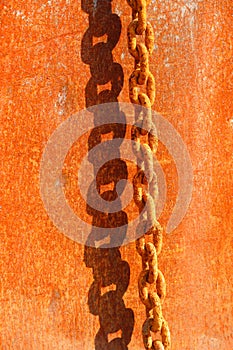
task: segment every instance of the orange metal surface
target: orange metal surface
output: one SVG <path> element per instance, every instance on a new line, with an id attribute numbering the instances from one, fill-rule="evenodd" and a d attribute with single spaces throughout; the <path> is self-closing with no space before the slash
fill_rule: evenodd
<path id="1" fill-rule="evenodd" d="M 88 295 L 93 279 L 92 270 L 86 266 L 84 259 L 84 247 L 66 237 L 56 229 L 45 211 L 39 189 L 39 172 L 42 153 L 48 139 L 57 126 L 71 115 L 85 107 L 85 88 L 90 77 L 89 67 L 81 60 L 81 41 L 88 26 L 88 15 L 82 10 L 80 1 L 66 0 L 42 1 L 9 1 L 1 4 L 1 154 L 1 195 L 0 199 L 1 271 L 0 348 L 5 350 L 76 349 L 91 350 L 95 348 L 94 340 L 100 326 L 99 318 L 91 313 L 88 304 Z M 233 48 L 232 15 L 232 1 L 202 0 L 159 1 L 149 4 L 149 19 L 155 28 L 156 48 L 149 63 L 156 79 L 157 95 L 154 108 L 167 118 L 179 132 L 187 146 L 192 160 L 194 175 L 194 185 L 192 201 L 185 218 L 176 230 L 165 236 L 163 248 L 159 262 L 167 282 L 167 296 L 163 309 L 170 326 L 172 339 L 172 349 L 194 350 L 231 349 L 233 345 L 232 210 L 232 135 L 233 129 L 232 78 Z M 134 315 L 133 333 L 127 349 L 142 350 L 141 327 L 145 319 L 145 310 L 138 297 L 137 280 L 141 266 L 139 257 L 135 250 L 135 243 L 120 248 L 121 260 L 128 262 L 130 269 L 130 281 L 123 298 L 126 308 L 131 309 Z M 119 101 L 128 102 L 128 78 L 133 68 L 133 61 L 127 50 L 126 30 L 131 19 L 129 6 L 125 1 L 112 1 L 112 12 L 120 16 L 122 29 L 119 41 L 113 51 L 114 60 L 122 66 L 124 74 L 124 86 L 119 97 Z M 167 202 L 161 220 L 163 224 L 167 222 L 175 202 L 177 190 L 177 177 L 174 164 L 165 149 L 161 146 L 158 156 L 165 173 L 168 186 Z M 130 312 L 125 319 L 126 326 L 132 319 Z M 80 159 L 86 147 L 84 142 L 79 154 Z M 113 332 L 109 339 L 120 335 Z M 96 42 L 104 40 L 99 37 Z"/>

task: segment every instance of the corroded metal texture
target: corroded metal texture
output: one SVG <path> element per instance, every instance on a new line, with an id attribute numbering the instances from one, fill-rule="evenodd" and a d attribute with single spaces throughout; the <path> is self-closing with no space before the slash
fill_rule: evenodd
<path id="1" fill-rule="evenodd" d="M 44 208 L 39 192 L 39 171 L 42 152 L 51 134 L 59 124 L 71 115 L 85 107 L 85 88 L 91 75 L 88 65 L 83 62 L 81 55 L 81 44 L 88 25 L 88 15 L 80 1 L 8 1 L 1 4 L 1 108 L 1 195 L 0 199 L 1 265 L 0 349 L 81 349 L 86 350 L 95 349 L 94 339 L 103 320 L 89 311 L 88 292 L 93 282 L 93 274 L 84 261 L 84 247 L 69 239 L 59 232 L 50 220 Z M 156 45 L 149 68 L 155 77 L 157 93 L 154 108 L 168 119 L 179 132 L 187 146 L 192 160 L 194 175 L 194 186 L 192 202 L 184 220 L 174 232 L 164 236 L 164 243 L 159 262 L 168 286 L 163 311 L 169 324 L 172 338 L 172 349 L 205 349 L 232 349 L 233 338 L 232 295 L 232 134 L 233 130 L 232 79 L 232 1 L 200 0 L 163 1 L 151 2 L 148 8 L 148 19 L 154 28 Z M 140 264 L 134 242 L 121 248 L 116 258 L 123 265 L 129 264 L 130 274 L 126 273 L 125 280 L 129 277 L 129 283 L 124 294 L 124 310 L 131 309 L 130 320 L 134 319 L 133 330 L 128 349 L 142 350 L 141 325 L 145 315 L 143 306 L 138 299 L 137 281 Z M 119 39 L 113 51 L 114 59 L 123 69 L 125 82 L 118 99 L 129 103 L 127 80 L 133 69 L 132 59 L 128 52 L 126 38 L 128 24 L 131 20 L 130 9 L 126 1 L 111 1 L 112 12 L 119 16 L 122 26 Z M 157 156 L 166 175 L 167 189 L 167 200 L 160 222 L 166 224 L 176 200 L 178 185 L 176 168 L 173 160 L 163 145 L 159 144 Z M 68 199 L 75 209 L 91 222 L 84 202 L 75 203 L 72 170 L 78 168 L 78 160 L 68 156 L 68 170 L 64 167 L 62 182 L 66 189 Z M 88 151 L 88 135 L 84 135 L 74 150 L 82 158 Z M 101 294 L 115 290 L 115 284 L 101 287 Z M 121 331 L 108 334 L 108 342 L 121 336 Z M 94 43 L 107 41 L 107 36 L 93 38 Z M 133 210 L 127 214 L 129 221 L 134 215 Z M 119 341 L 113 341 L 116 350 L 119 346 Z M 107 310 L 108 302 L 100 307 Z M 129 171 L 129 181 L 134 176 Z"/>

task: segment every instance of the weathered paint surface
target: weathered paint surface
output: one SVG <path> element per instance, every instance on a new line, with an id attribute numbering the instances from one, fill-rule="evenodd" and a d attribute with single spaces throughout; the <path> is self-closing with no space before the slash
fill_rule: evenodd
<path id="1" fill-rule="evenodd" d="M 9 1 L 1 4 L 1 115 L 1 196 L 0 200 L 1 264 L 1 318 L 0 339 L 1 349 L 50 349 L 94 349 L 94 339 L 99 327 L 98 317 L 91 314 L 88 307 L 88 292 L 94 277 L 84 263 L 84 248 L 57 231 L 44 209 L 39 190 L 39 167 L 43 149 L 50 135 L 59 124 L 73 113 L 85 107 L 84 90 L 90 76 L 88 66 L 81 61 L 81 41 L 88 26 L 88 16 L 81 8 L 80 2 L 71 0 L 37 1 Z M 152 70 L 156 78 L 157 88 L 156 110 L 165 115 L 180 133 L 190 152 L 194 173 L 194 191 L 190 208 L 181 225 L 170 235 L 166 236 L 160 260 L 160 266 L 166 278 L 168 288 L 164 311 L 171 329 L 173 349 L 222 349 L 231 350 L 233 342 L 232 211 L 232 138 L 233 129 L 232 78 L 233 48 L 232 15 L 232 1 L 199 0 L 159 1 L 151 2 L 149 9 L 149 19 L 155 28 L 156 46 L 151 61 Z M 145 318 L 144 307 L 139 301 L 137 289 L 137 279 L 140 269 L 140 261 L 133 243 L 121 249 L 122 258 L 130 264 L 130 282 L 124 297 L 125 305 L 133 310 L 135 322 L 129 349 L 142 349 L 141 326 Z M 126 44 L 126 28 L 130 21 L 130 9 L 126 2 L 112 2 L 113 11 L 121 17 L 122 30 L 119 42 L 113 52 L 115 61 L 121 64 L 124 71 L 125 82 L 119 101 L 128 102 L 128 78 L 133 68 L 133 60 L 128 54 Z M 158 156 L 166 174 L 168 186 L 168 199 L 161 221 L 166 223 L 176 199 L 177 183 L 175 167 L 162 145 Z"/>

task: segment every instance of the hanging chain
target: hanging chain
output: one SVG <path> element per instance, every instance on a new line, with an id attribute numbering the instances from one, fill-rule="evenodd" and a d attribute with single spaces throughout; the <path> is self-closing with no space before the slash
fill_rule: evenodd
<path id="1" fill-rule="evenodd" d="M 139 276 L 138 282 L 139 296 L 146 309 L 146 319 L 142 327 L 143 342 L 146 349 L 161 350 L 167 350 L 171 349 L 170 333 L 168 325 L 163 316 L 162 307 L 166 294 L 166 284 L 165 279 L 162 273 L 158 268 L 158 257 L 162 248 L 163 230 L 156 218 L 155 204 L 158 196 L 158 190 L 157 177 L 153 167 L 153 154 L 157 152 L 158 140 L 155 126 L 152 122 L 151 109 L 155 99 L 155 80 L 149 68 L 149 58 L 152 53 L 154 46 L 154 34 L 152 26 L 147 20 L 147 7 L 151 0 L 126 0 L 132 9 L 132 21 L 128 27 L 128 47 L 130 54 L 135 58 L 135 65 L 134 70 L 129 79 L 129 96 L 132 103 L 146 108 L 142 108 L 140 113 L 135 112 L 135 123 L 131 130 L 131 139 L 134 141 L 133 146 L 133 151 L 137 158 L 137 163 L 140 169 L 134 177 L 133 183 L 134 191 L 134 200 L 140 211 L 147 205 L 146 212 L 141 217 L 140 222 L 136 230 L 138 235 L 142 232 L 147 232 L 142 237 L 136 240 L 136 248 L 142 259 L 142 270 Z M 137 38 L 140 34 L 144 39 L 144 43 L 139 43 Z M 146 136 L 147 142 L 141 142 L 141 136 Z M 137 91 L 145 85 L 145 93 Z M 155 333 L 155 340 L 152 339 L 152 332 Z M 151 236 L 153 243 L 149 241 Z"/>

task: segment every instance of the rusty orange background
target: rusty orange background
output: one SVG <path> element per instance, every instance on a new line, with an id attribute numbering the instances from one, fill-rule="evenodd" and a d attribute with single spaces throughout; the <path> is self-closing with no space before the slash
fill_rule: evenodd
<path id="1" fill-rule="evenodd" d="M 0 200 L 1 264 L 1 309 L 0 348 L 6 350 L 75 349 L 94 350 L 94 339 L 99 327 L 98 317 L 91 314 L 87 305 L 88 291 L 93 280 L 92 271 L 83 264 L 84 248 L 59 232 L 50 220 L 44 208 L 39 191 L 39 170 L 42 153 L 48 139 L 57 126 L 75 112 L 85 108 L 84 89 L 90 76 L 89 68 L 81 60 L 81 40 L 88 26 L 88 16 L 81 8 L 81 1 L 67 0 L 11 1 L 1 1 L 1 196 Z M 233 7 L 231 0 L 183 0 L 165 1 L 157 0 L 149 5 L 148 16 L 155 29 L 156 48 L 151 59 L 151 69 L 156 78 L 157 94 L 154 108 L 165 116 L 180 133 L 190 152 L 194 174 L 194 186 L 192 202 L 186 216 L 177 229 L 165 237 L 163 249 L 159 262 L 167 282 L 167 295 L 164 306 L 164 314 L 170 325 L 173 349 L 193 350 L 232 349 L 233 339 L 232 253 L 233 249 L 232 222 L 232 180 L 233 85 L 232 62 L 233 43 L 232 20 Z M 122 258 L 130 264 L 130 283 L 124 297 L 125 305 L 133 310 L 135 320 L 133 334 L 128 349 L 142 349 L 141 326 L 145 318 L 144 306 L 138 301 L 137 280 L 140 269 L 140 261 L 133 243 L 121 248 Z M 115 60 L 123 67 L 125 83 L 119 101 L 128 102 L 128 78 L 133 68 L 133 60 L 127 51 L 126 29 L 131 19 L 131 11 L 126 1 L 112 1 L 112 10 L 121 17 L 122 30 L 119 42 L 113 52 Z M 169 183 L 168 200 L 162 220 L 166 222 L 174 204 L 173 181 L 174 169 L 166 165 L 166 152 L 161 151 L 160 156 Z"/>

